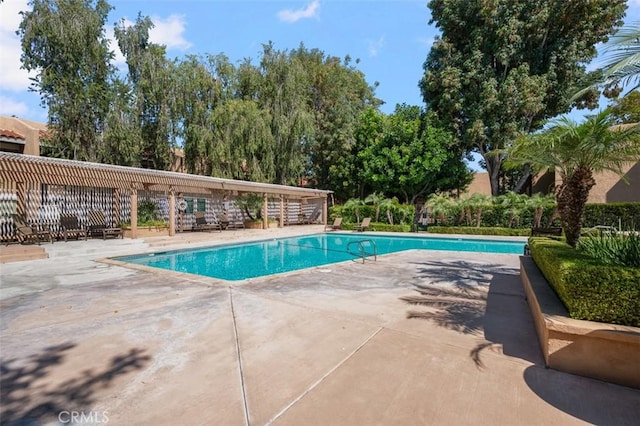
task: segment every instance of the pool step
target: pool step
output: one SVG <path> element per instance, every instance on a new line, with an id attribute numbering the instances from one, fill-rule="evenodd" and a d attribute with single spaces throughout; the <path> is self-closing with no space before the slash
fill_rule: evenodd
<path id="1" fill-rule="evenodd" d="M 7 246 L 0 246 L 0 263 L 5 263 L 49 258 L 43 246 L 33 245 L 22 245 L 14 244 Z"/>

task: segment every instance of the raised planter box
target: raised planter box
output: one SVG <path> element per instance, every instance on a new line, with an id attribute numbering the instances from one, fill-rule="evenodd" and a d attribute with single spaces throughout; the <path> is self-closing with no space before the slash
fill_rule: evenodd
<path id="1" fill-rule="evenodd" d="M 527 256 L 521 256 L 520 272 L 525 292 L 533 318 L 546 366 L 553 369 L 640 389 L 640 328 L 635 327 L 571 319 L 566 309 L 531 258 Z"/>
<path id="2" fill-rule="evenodd" d="M 164 236 L 169 236 L 169 227 L 157 226 L 139 226 L 137 229 L 137 233 L 136 238 L 142 238 Z M 123 233 L 124 237 L 129 238 L 133 238 L 131 228 L 124 228 Z"/>

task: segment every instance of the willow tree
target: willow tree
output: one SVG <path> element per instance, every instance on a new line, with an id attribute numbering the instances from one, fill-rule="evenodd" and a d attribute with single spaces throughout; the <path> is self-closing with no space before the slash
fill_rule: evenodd
<path id="1" fill-rule="evenodd" d="M 233 99 L 217 107 L 213 113 L 212 120 L 214 132 L 214 138 L 208 156 L 212 175 L 242 180 L 246 180 L 271 183 L 276 179 L 276 159 L 278 155 L 271 131 L 270 124 L 272 120 L 267 111 L 260 109 L 256 101 L 251 100 Z"/>
<path id="2" fill-rule="evenodd" d="M 215 61 L 214 57 L 201 58 L 194 56 L 189 56 L 176 67 L 176 102 L 181 125 L 186 168 L 188 172 L 205 175 L 212 175 L 212 167 L 209 156 L 215 138 L 211 118 L 215 107 L 221 103 L 221 86 L 214 76 L 214 70 L 209 68 Z"/>
<path id="3" fill-rule="evenodd" d="M 587 79 L 585 65 L 597 55 L 596 44 L 607 41 L 608 36 L 622 23 L 626 7 L 625 0 L 562 1 L 552 0 L 531 1 L 527 0 L 502 1 L 432 0 L 427 4 L 431 10 L 432 21 L 443 34 L 435 42 L 424 64 L 425 73 L 420 83 L 423 98 L 427 104 L 456 136 L 464 148 L 478 153 L 483 157 L 489 176 L 493 195 L 499 195 L 499 178 L 504 156 L 497 153 L 512 143 L 519 134 L 531 132 L 541 128 L 545 120 L 569 111 L 572 106 L 570 100 L 577 87 L 582 87 Z M 598 94 L 591 90 L 573 104 L 580 106 L 593 106 Z"/>
<path id="4" fill-rule="evenodd" d="M 585 122 L 579 124 L 565 117 L 555 121 L 551 127 L 543 133 L 522 137 L 508 152 L 508 164 L 529 164 L 535 171 L 554 171 L 561 176 L 561 183 L 556 189 L 557 207 L 568 243 L 575 248 L 579 239 L 582 225 L 584 209 L 590 190 L 595 185 L 594 172 L 611 171 L 623 177 L 623 167 L 629 163 L 640 161 L 640 125 L 612 125 L 613 121 L 609 111 L 605 110 L 595 115 L 588 116 Z"/>
<path id="5" fill-rule="evenodd" d="M 304 175 L 306 146 L 313 137 L 314 130 L 313 119 L 308 107 L 307 74 L 302 63 L 285 51 L 277 51 L 272 44 L 264 44 L 259 68 L 262 75 L 262 80 L 259 88 L 258 99 L 260 107 L 268 113 L 271 119 L 270 126 L 273 139 L 274 150 L 278 155 L 274 157 L 275 169 L 275 183 L 282 184 L 288 184 L 297 183 Z"/>
<path id="6" fill-rule="evenodd" d="M 114 33 L 120 49 L 125 57 L 128 68 L 128 82 L 132 86 L 133 100 L 135 107 L 135 118 L 138 124 L 139 132 L 141 159 L 141 167 L 163 170 L 170 167 L 173 155 L 172 151 L 176 144 L 176 139 L 179 134 L 176 101 L 175 64 L 166 58 L 166 47 L 149 41 L 149 31 L 154 25 L 150 18 L 139 15 L 135 23 L 129 27 L 123 20 L 115 26 Z"/>
<path id="7" fill-rule="evenodd" d="M 110 64 L 113 54 L 110 50 L 104 28 L 111 6 L 103 0 L 31 0 L 32 9 L 21 13 L 23 17 L 17 32 L 21 39 L 22 53 L 21 58 L 23 69 L 37 72 L 30 90 L 39 92 L 42 105 L 48 108 L 48 128 L 52 130 L 50 140 L 53 155 L 71 159 L 97 161 L 102 160 L 102 135 L 110 101 L 110 80 L 114 70 Z"/>

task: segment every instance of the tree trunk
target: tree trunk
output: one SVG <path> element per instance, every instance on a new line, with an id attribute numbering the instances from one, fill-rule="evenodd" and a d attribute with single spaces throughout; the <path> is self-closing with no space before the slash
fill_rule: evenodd
<path id="1" fill-rule="evenodd" d="M 529 181 L 529 179 L 532 175 L 531 170 L 531 166 L 527 164 L 527 165 L 524 166 L 523 174 L 522 176 L 518 181 L 513 189 L 513 192 L 520 194 L 524 193 L 525 187 Z M 528 195 L 533 195 L 529 193 L 528 193 Z"/>
<path id="2" fill-rule="evenodd" d="M 495 196 L 499 195 L 499 182 L 500 170 L 502 161 L 500 156 L 493 156 L 483 155 L 483 159 L 485 160 L 487 170 L 490 182 L 491 190 L 491 195 Z"/>
<path id="3" fill-rule="evenodd" d="M 590 190 L 595 184 L 591 170 L 584 168 L 579 168 L 569 177 L 564 177 L 557 196 L 558 208 L 566 237 L 567 243 L 573 247 L 576 247 L 579 239 L 583 220 L 583 214 Z"/>

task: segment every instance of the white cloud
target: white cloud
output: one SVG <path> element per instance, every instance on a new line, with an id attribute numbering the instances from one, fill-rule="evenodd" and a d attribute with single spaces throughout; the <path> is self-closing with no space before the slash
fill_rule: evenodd
<path id="1" fill-rule="evenodd" d="M 14 100 L 12 98 L 0 95 L 0 115 L 5 115 L 12 116 L 10 115 L 22 116 L 26 116 L 29 108 L 24 102 Z"/>
<path id="2" fill-rule="evenodd" d="M 168 17 L 169 18 L 163 19 L 157 16 L 150 16 L 155 26 L 150 30 L 149 37 L 151 42 L 158 44 L 166 45 L 168 49 L 187 50 L 193 45 L 184 38 L 184 32 L 186 27 L 185 16 L 173 14 Z"/>
<path id="3" fill-rule="evenodd" d="M 385 43 L 384 36 L 382 36 L 376 41 L 369 41 L 369 49 L 368 47 L 370 57 L 374 57 L 378 55 L 379 51 L 384 47 Z"/>
<path id="4" fill-rule="evenodd" d="M 317 17 L 319 12 L 320 4 L 319 0 L 314 0 L 304 8 L 295 10 L 290 9 L 286 9 L 279 11 L 277 15 L 280 20 L 286 22 L 292 23 L 296 22 L 301 19 L 305 19 L 310 18 Z"/>
<path id="5" fill-rule="evenodd" d="M 18 12 L 25 10 L 29 10 L 26 0 L 12 0 L 0 3 L 0 32 L 0 67 L 0 89 L 15 92 L 26 91 L 30 84 L 29 76 L 35 76 L 35 73 L 30 74 L 25 70 L 21 69 L 21 64 L 20 57 L 22 52 L 19 37 L 15 34 L 23 17 Z"/>
<path id="6" fill-rule="evenodd" d="M 114 51 L 114 57 L 113 61 L 114 65 L 118 68 L 123 68 L 126 64 L 126 59 L 119 48 L 117 40 L 115 39 L 114 30 L 113 26 L 106 26 L 105 31 L 106 36 L 108 40 L 110 50 Z M 133 24 L 129 22 L 126 22 L 126 26 Z"/>

